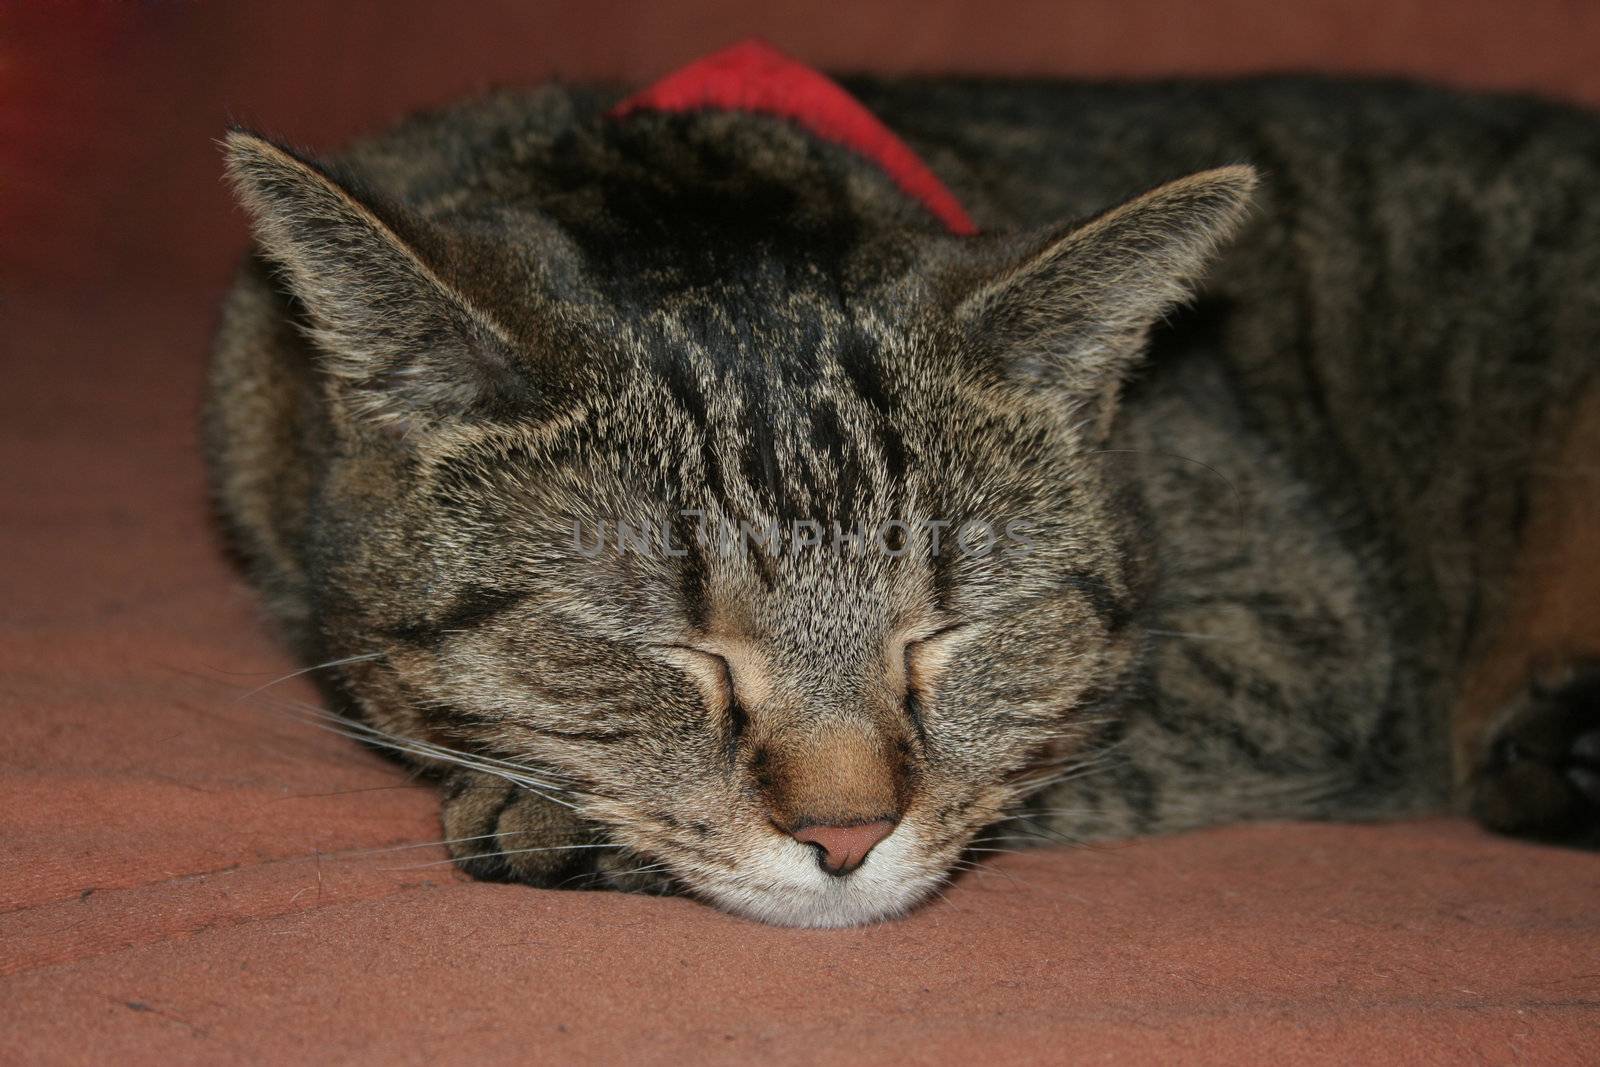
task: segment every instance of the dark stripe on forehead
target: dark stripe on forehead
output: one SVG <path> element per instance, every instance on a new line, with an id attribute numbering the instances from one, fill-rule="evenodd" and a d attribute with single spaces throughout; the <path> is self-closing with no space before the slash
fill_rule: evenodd
<path id="1" fill-rule="evenodd" d="M 741 437 L 741 472 L 746 482 L 758 499 L 769 505 L 771 511 L 781 520 L 790 517 L 789 496 L 783 484 L 779 467 L 772 414 L 767 408 L 765 391 L 762 387 L 747 394 Z"/>
<path id="2" fill-rule="evenodd" d="M 700 444 L 700 455 L 707 499 L 693 499 L 686 501 L 694 507 L 703 507 L 726 498 L 726 489 L 721 464 L 714 447 L 709 424 L 708 408 L 702 383 L 696 377 L 681 353 L 672 353 L 657 349 L 653 356 L 652 365 L 676 405 L 688 419 Z M 695 497 L 694 491 L 687 491 L 686 497 Z"/>
<path id="3" fill-rule="evenodd" d="M 954 582 L 953 566 L 956 553 L 950 550 L 948 530 L 939 543 L 939 551 L 933 553 L 930 561 L 933 599 L 935 611 L 942 615 L 950 612 Z"/>
<path id="4" fill-rule="evenodd" d="M 451 633 L 468 631 L 481 627 L 514 608 L 529 596 L 526 592 L 518 590 L 499 590 L 470 585 L 460 591 L 442 614 L 389 627 L 382 631 L 385 636 L 415 646 L 437 645 Z"/>
<path id="5" fill-rule="evenodd" d="M 818 398 L 812 405 L 810 419 L 813 441 L 830 466 L 829 479 L 833 486 L 831 497 L 822 491 L 821 480 L 811 472 L 808 486 L 813 502 L 811 518 L 824 524 L 835 522 L 844 527 L 852 527 L 858 520 L 857 506 L 872 490 L 868 474 L 863 465 L 859 443 L 851 439 L 834 400 Z"/>
<path id="6" fill-rule="evenodd" d="M 703 532 L 695 517 L 680 513 L 673 521 L 672 528 L 676 544 L 687 553 L 679 559 L 678 584 L 683 614 L 693 627 L 704 629 L 709 626 L 711 613 L 709 589 L 709 575 L 704 545 L 701 538 Z"/>
<path id="7" fill-rule="evenodd" d="M 858 328 L 849 331 L 841 341 L 837 357 L 840 366 L 854 389 L 877 417 L 878 444 L 891 485 L 897 486 L 904 481 L 908 467 L 904 438 L 895 421 L 897 407 L 884 382 L 873 344 Z"/>

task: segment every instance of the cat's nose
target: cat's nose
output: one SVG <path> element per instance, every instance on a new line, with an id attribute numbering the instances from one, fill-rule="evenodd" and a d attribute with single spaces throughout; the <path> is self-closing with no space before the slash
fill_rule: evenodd
<path id="1" fill-rule="evenodd" d="M 895 824 L 886 818 L 867 823 L 847 826 L 839 825 L 808 825 L 792 832 L 792 836 L 799 842 L 811 845 L 817 849 L 819 862 L 823 869 L 832 875 L 844 875 L 859 867 L 872 849 L 893 831 Z"/>

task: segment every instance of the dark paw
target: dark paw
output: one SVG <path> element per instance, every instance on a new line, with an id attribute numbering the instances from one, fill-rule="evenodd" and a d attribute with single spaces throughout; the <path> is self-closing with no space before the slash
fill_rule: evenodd
<path id="1" fill-rule="evenodd" d="M 1600 662 L 1575 664 L 1536 681 L 1518 704 L 1509 709 L 1487 747 L 1472 782 L 1472 813 L 1485 825 L 1502 833 L 1600 848 Z"/>
<path id="2" fill-rule="evenodd" d="M 570 808 L 494 776 L 466 771 L 452 773 L 442 784 L 442 819 L 450 853 L 460 868 L 479 880 L 524 883 L 546 888 L 575 889 L 614 889 L 633 892 L 664 892 L 670 889 L 666 878 L 642 858 L 610 842 L 600 828 L 582 819 Z"/>

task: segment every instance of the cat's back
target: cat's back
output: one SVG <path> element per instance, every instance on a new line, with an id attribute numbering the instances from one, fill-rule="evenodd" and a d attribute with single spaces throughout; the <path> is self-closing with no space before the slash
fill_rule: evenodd
<path id="1" fill-rule="evenodd" d="M 1363 615 L 1390 634 L 1361 664 L 1392 655 L 1414 694 L 1416 724 L 1446 715 L 1456 775 L 1470 771 L 1498 713 L 1522 688 L 1532 665 L 1600 646 L 1590 605 L 1600 596 L 1600 505 L 1592 487 L 1600 454 L 1600 356 L 1600 120 L 1589 110 L 1528 97 L 1461 92 L 1404 82 L 1272 77 L 1235 81 L 1102 85 L 1025 82 L 861 83 L 856 89 L 956 184 L 981 219 L 1032 222 L 1096 211 L 1173 174 L 1247 161 L 1264 176 L 1253 219 L 1209 278 L 1197 313 L 1177 323 L 1175 351 L 1203 349 L 1222 371 L 1210 391 L 1170 387 L 1158 348 L 1148 394 L 1189 409 L 1183 417 L 1133 396 L 1124 427 L 1133 440 L 1211 465 L 1236 485 L 1283 504 L 1308 488 L 1318 516 L 1299 516 L 1298 547 L 1331 539 L 1299 562 L 1271 562 L 1230 578 L 1229 596 L 1282 581 L 1298 595 L 1330 584 L 1327 568 L 1345 556 L 1360 561 Z M 1195 550 L 1187 513 L 1162 551 Z M 1254 516 L 1269 542 L 1289 509 Z M 1288 480 L 1268 485 L 1275 464 Z"/>
<path id="2" fill-rule="evenodd" d="M 1459 767 L 1492 713 L 1525 678 L 1530 660 L 1600 641 L 1584 605 L 1600 594 L 1600 563 L 1590 531 L 1600 524 L 1592 483 L 1600 405 L 1595 344 L 1600 328 L 1600 122 L 1589 110 L 1528 97 L 1463 92 L 1403 82 L 1273 77 L 1244 80 L 1094 86 L 1044 82 L 863 83 L 857 89 L 964 191 L 980 217 L 1028 221 L 1091 212 L 1175 173 L 1245 161 L 1264 175 L 1253 219 L 1207 281 L 1196 321 L 1226 374 L 1229 412 L 1249 436 L 1219 453 L 1168 425 L 1154 432 L 1164 446 L 1217 464 L 1247 483 L 1259 458 L 1280 462 L 1315 493 L 1330 532 L 1365 562 L 1406 656 L 1439 686 L 1427 703 L 1452 708 Z"/>
<path id="3" fill-rule="evenodd" d="M 1540 491 L 1532 474 L 1561 454 L 1578 412 L 1596 407 L 1591 396 L 1600 310 L 1600 122 L 1589 110 L 1529 97 L 1465 92 L 1400 81 L 1266 76 L 1242 80 L 1099 85 L 1038 81 L 861 82 L 854 88 L 951 178 L 981 219 L 1039 221 L 1093 212 L 1173 174 L 1247 161 L 1264 176 L 1253 218 L 1207 281 L 1202 300 L 1246 417 L 1354 526 L 1380 534 L 1381 551 L 1404 562 L 1398 569 L 1444 643 L 1461 643 L 1460 620 L 1491 611 L 1478 598 L 1510 577 L 1518 534 Z"/>
<path id="4" fill-rule="evenodd" d="M 1312 184 L 1377 195 L 1408 185 L 1420 193 L 1432 182 L 1517 181 L 1525 171 L 1541 174 L 1552 198 L 1569 179 L 1585 180 L 1600 163 L 1600 125 L 1588 110 L 1533 97 L 1467 92 L 1399 80 L 1268 76 L 1242 79 L 1112 82 L 968 77 L 894 78 L 845 77 L 845 86 L 923 157 L 959 196 L 983 229 L 1040 225 L 1093 213 L 1162 181 L 1222 162 L 1252 161 L 1288 197 Z M 531 165 L 564 137 L 599 120 L 626 92 L 611 85 L 550 85 L 528 90 L 506 90 L 414 116 L 330 158 L 374 190 L 420 208 L 462 205 L 464 197 L 493 196 L 495 183 Z"/>

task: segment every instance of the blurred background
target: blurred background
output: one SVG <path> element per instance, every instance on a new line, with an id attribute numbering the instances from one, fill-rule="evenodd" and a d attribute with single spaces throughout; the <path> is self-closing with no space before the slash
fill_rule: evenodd
<path id="1" fill-rule="evenodd" d="M 492 85 L 586 78 L 640 82 L 746 35 L 759 34 L 798 57 L 829 70 L 952 71 L 1101 78 L 1301 70 L 1404 74 L 1463 85 L 1527 90 L 1600 104 L 1600 4 L 1581 0 L 926 0 L 738 3 L 727 0 L 554 0 L 327 2 L 310 0 L 84 3 L 13 0 L 0 6 L 0 287 L 13 298 L 30 293 L 96 301 L 130 289 L 214 301 L 244 242 L 244 225 L 221 186 L 215 139 L 229 121 L 243 121 L 313 149 L 331 149 L 353 134 L 412 110 Z"/>

